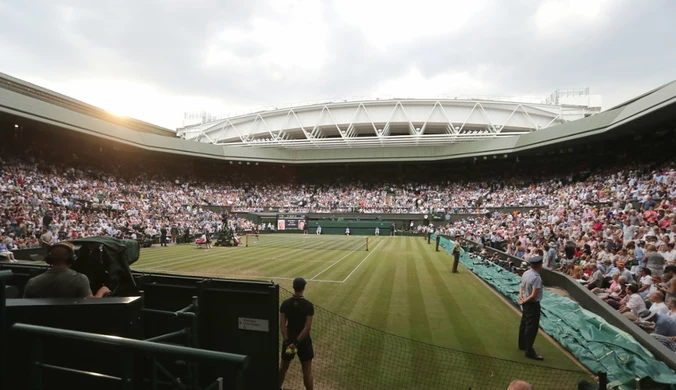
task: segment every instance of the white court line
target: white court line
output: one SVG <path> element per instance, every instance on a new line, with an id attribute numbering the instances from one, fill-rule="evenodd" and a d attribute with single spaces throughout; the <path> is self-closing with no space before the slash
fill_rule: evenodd
<path id="1" fill-rule="evenodd" d="M 331 263 L 331 260 L 313 260 L 293 259 L 286 259 L 281 258 L 277 259 L 274 259 L 281 262 L 295 262 L 314 263 Z"/>
<path id="2" fill-rule="evenodd" d="M 310 279 L 311 281 L 315 279 L 315 278 L 328 270 L 346 258 L 359 249 L 361 248 L 356 248 L 358 249 L 355 249 L 338 260 L 314 276 Z"/>
<path id="3" fill-rule="evenodd" d="M 376 251 L 381 244 L 385 242 L 384 240 L 383 240 L 363 259 L 347 277 L 342 281 L 339 283 L 345 283 L 360 266 Z"/>

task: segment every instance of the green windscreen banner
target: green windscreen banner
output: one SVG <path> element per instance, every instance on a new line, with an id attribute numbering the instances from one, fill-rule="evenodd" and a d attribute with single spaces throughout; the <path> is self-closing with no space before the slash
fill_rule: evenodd
<path id="1" fill-rule="evenodd" d="M 664 363 L 656 359 L 653 354 L 646 349 L 627 333 L 612 325 L 599 316 L 583 308 L 575 302 L 565 297 L 545 291 L 541 305 L 542 316 L 540 322 L 540 327 L 573 355 L 593 373 L 604 371 L 608 373 L 609 385 L 630 389 L 636 388 L 636 381 L 648 378 L 655 382 L 663 384 L 676 384 L 676 374 Z M 476 260 L 472 258 L 462 249 L 460 260 L 462 264 L 516 305 L 518 300 L 520 277 L 500 267 L 483 264 L 474 264 Z M 439 244 L 451 255 L 455 243 L 442 236 Z"/>

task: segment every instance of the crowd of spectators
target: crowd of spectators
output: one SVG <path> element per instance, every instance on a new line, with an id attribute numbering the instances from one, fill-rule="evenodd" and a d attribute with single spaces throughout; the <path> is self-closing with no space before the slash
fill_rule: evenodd
<path id="1" fill-rule="evenodd" d="M 519 212 L 505 213 L 495 212 L 486 216 L 466 218 L 437 228 L 440 233 L 452 236 L 458 233 L 465 238 L 495 248 L 524 261 L 536 256 L 542 256 L 547 267 L 567 274 L 580 281 L 607 303 L 629 319 L 652 332 L 664 345 L 676 351 L 676 205 L 676 171 L 672 162 L 658 166 L 642 165 L 592 175 L 583 181 L 550 181 L 531 188 L 531 192 L 548 207 Z M 547 189 L 538 190 L 541 185 Z"/>
<path id="2" fill-rule="evenodd" d="M 229 206 L 236 212 L 285 212 L 430 213 L 458 213 L 484 215 L 491 207 L 544 205 L 547 199 L 531 188 L 514 183 L 456 183 L 438 184 L 394 183 L 366 184 L 358 182 L 347 184 L 317 184 L 312 182 L 296 185 L 270 183 L 238 184 L 223 182 L 217 179 L 199 180 L 189 177 L 170 176 L 165 172 L 135 171 L 132 175 L 100 170 L 88 165 L 62 164 L 30 156 L 0 158 L 0 209 L 0 240 L 9 250 L 35 248 L 60 240 L 97 235 L 132 238 L 139 238 L 143 235 L 156 236 L 164 226 L 172 236 L 221 230 L 222 213 L 207 208 L 212 205 Z M 254 224 L 243 218 L 232 218 L 231 223 L 236 229 L 251 230 Z"/>
<path id="3" fill-rule="evenodd" d="M 193 233 L 216 232 L 223 227 L 224 220 L 222 212 L 202 208 L 203 198 L 212 198 L 213 190 L 205 186 L 192 186 L 187 183 L 163 181 L 145 174 L 140 174 L 133 180 L 126 180 L 93 170 L 68 168 L 31 161 L 13 159 L 0 161 L 0 210 L 0 243 L 9 250 L 37 248 L 62 240 L 101 235 L 123 238 L 141 238 L 145 236 L 157 236 L 164 227 L 173 238 Z M 232 217 L 225 220 L 233 229 L 250 230 L 254 225 L 245 218 Z"/>
<path id="4" fill-rule="evenodd" d="M 33 157 L 0 159 L 1 226 L 4 242 L 14 248 L 40 247 L 42 234 L 54 240 L 94 235 L 127 236 L 138 233 L 156 235 L 162 229 L 196 232 L 220 229 L 221 213 L 207 208 L 212 205 L 229 206 L 235 211 L 402 213 L 474 214 L 468 218 L 440 227 L 443 233 L 453 234 L 457 229 L 468 238 L 479 239 L 494 245 L 503 245 L 507 252 L 526 259 L 547 244 L 561 250 L 571 241 L 583 250 L 587 245 L 591 251 L 611 250 L 619 245 L 617 256 L 622 256 L 621 246 L 635 239 L 654 245 L 667 260 L 675 260 L 672 225 L 675 221 L 670 199 L 676 192 L 676 172 L 667 165 L 651 170 L 645 165 L 614 172 L 597 172 L 583 181 L 574 181 L 571 175 L 535 183 L 516 179 L 499 182 L 448 182 L 444 184 L 369 184 L 357 182 L 350 184 L 313 184 L 290 185 L 257 183 L 244 185 L 202 180 L 141 172 L 129 177 L 118 176 L 91 168 L 60 165 Z M 489 212 L 493 207 L 519 207 L 540 206 L 526 214 Z M 231 222 L 240 230 L 254 227 L 245 219 L 235 219 Z"/>

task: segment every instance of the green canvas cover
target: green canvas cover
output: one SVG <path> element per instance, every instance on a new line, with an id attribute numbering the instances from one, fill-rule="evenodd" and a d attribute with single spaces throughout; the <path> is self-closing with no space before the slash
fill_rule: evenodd
<path id="1" fill-rule="evenodd" d="M 658 383 L 667 384 L 676 384 L 676 374 L 664 363 L 655 359 L 652 354 L 627 333 L 608 323 L 600 317 L 584 309 L 570 299 L 545 291 L 541 304 L 542 316 L 540 322 L 540 327 L 570 352 L 586 367 L 592 372 L 606 371 L 611 385 L 629 389 L 635 388 L 637 379 L 649 378 Z M 499 267 L 475 264 L 465 251 L 461 250 L 460 262 L 516 305 L 518 301 L 520 277 Z M 453 249 L 453 242 L 442 236 L 439 245 L 450 254 Z"/>
<path id="2" fill-rule="evenodd" d="M 137 241 L 133 240 L 125 240 L 101 236 L 93 236 L 79 239 L 72 240 L 68 240 L 75 245 L 90 244 L 102 244 L 107 254 L 119 264 L 124 264 L 131 265 L 139 259 L 140 253 L 140 247 Z"/>

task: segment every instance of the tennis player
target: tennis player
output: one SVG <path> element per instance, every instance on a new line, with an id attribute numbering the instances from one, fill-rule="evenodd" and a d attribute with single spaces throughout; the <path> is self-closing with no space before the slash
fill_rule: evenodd
<path id="1" fill-rule="evenodd" d="M 296 278 L 293 282 L 294 295 L 283 302 L 280 308 L 280 327 L 284 342 L 283 340 L 281 355 L 281 366 L 279 372 L 279 385 L 281 388 L 284 382 L 286 373 L 293 358 L 297 354 L 301 363 L 304 383 L 306 390 L 313 390 L 312 361 L 314 354 L 312 341 L 310 334 L 314 313 L 314 307 L 312 303 L 304 298 L 304 292 L 307 282 L 302 278 Z"/>
<path id="2" fill-rule="evenodd" d="M 208 251 L 212 249 L 211 242 L 211 234 L 208 228 L 209 227 L 205 227 L 205 237 L 206 235 L 205 246 L 206 247 L 205 251 Z"/>

